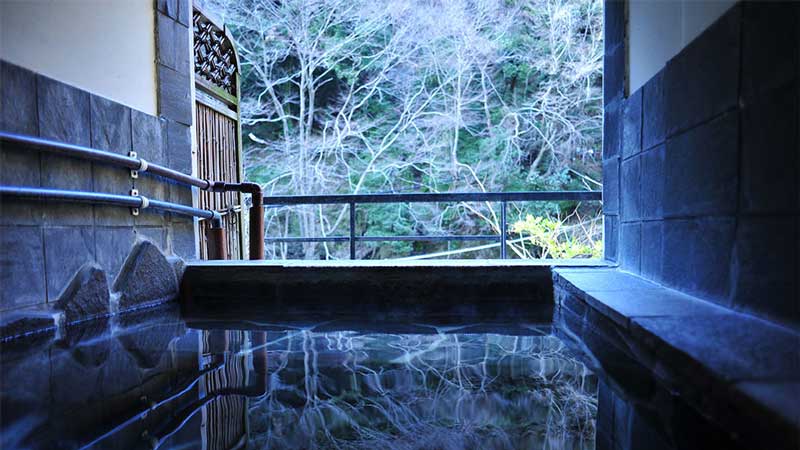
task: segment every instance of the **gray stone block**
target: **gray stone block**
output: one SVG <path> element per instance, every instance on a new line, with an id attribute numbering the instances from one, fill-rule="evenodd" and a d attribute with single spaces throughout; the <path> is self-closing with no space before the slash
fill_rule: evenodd
<path id="1" fill-rule="evenodd" d="M 800 360 L 797 356 L 798 335 L 783 328 L 743 314 L 732 314 L 647 318 L 637 318 L 632 321 L 634 336 L 654 345 L 663 363 L 691 374 L 699 366 L 725 381 L 750 380 L 793 380 L 800 369 Z"/>
<path id="2" fill-rule="evenodd" d="M 625 270 L 637 274 L 641 272 L 641 223 L 622 223 L 619 246 L 620 252 L 620 267 Z"/>
<path id="3" fill-rule="evenodd" d="M 45 275 L 45 268 L 42 233 L 40 227 L 31 227 L 25 226 L 11 227 L 1 226 L 0 231 L 0 287 L 0 308 L 5 310 L 33 304 L 41 304 L 46 302 Z"/>
<path id="4" fill-rule="evenodd" d="M 89 226 L 93 225 L 94 213 L 94 206 L 90 204 L 74 203 L 54 201 L 44 201 L 40 203 L 42 210 L 42 224 L 50 226 Z"/>
<path id="5" fill-rule="evenodd" d="M 640 290 L 650 290 L 661 289 L 661 286 L 654 283 L 641 277 L 632 275 L 616 269 L 610 268 L 576 268 L 572 269 L 568 268 L 558 268 L 553 270 L 556 275 L 555 284 L 562 286 L 566 283 L 575 287 L 581 294 L 591 290 L 592 292 L 611 291 Z M 586 299 L 585 294 L 579 298 Z"/>
<path id="6" fill-rule="evenodd" d="M 790 217 L 740 217 L 737 226 L 731 273 L 732 281 L 731 304 L 736 309 L 800 328 L 800 290 L 798 278 L 798 252 L 787 249 L 787 244 L 800 242 L 798 234 L 798 218 Z"/>
<path id="7" fill-rule="evenodd" d="M 198 242 L 195 233 L 196 225 L 192 219 L 191 221 L 173 222 L 170 227 L 170 235 L 171 253 L 188 260 L 197 259 L 198 251 Z"/>
<path id="8" fill-rule="evenodd" d="M 38 124 L 41 137 L 68 143 L 87 146 L 91 146 L 90 109 L 90 96 L 87 92 L 46 77 L 39 75 L 37 79 L 37 98 Z"/>
<path id="9" fill-rule="evenodd" d="M 165 66 L 182 74 L 188 74 L 192 55 L 190 49 L 190 30 L 187 26 L 183 25 L 166 15 L 161 13 L 157 13 L 157 39 L 158 61 Z"/>
<path id="10" fill-rule="evenodd" d="M 70 323 L 106 315 L 109 313 L 109 289 L 105 273 L 99 265 L 88 263 L 80 268 L 53 306 L 54 308 L 63 312 L 66 322 Z"/>
<path id="11" fill-rule="evenodd" d="M 45 227 L 44 232 L 45 257 L 47 276 L 47 294 L 49 300 L 57 299 L 63 290 L 74 275 L 84 264 L 95 260 L 95 239 L 93 227 Z"/>
<path id="12" fill-rule="evenodd" d="M 37 96 L 36 81 L 36 75 L 32 72 L 4 61 L 0 60 L 0 130 L 8 132 L 25 134 L 34 136 L 38 135 Z"/>
<path id="13" fill-rule="evenodd" d="M 193 188 L 181 184 L 171 183 L 168 186 L 170 201 L 179 204 L 188 206 L 197 205 L 197 188 Z M 194 219 L 190 216 L 174 213 L 164 213 L 162 212 L 170 223 L 191 223 Z"/>
<path id="14" fill-rule="evenodd" d="M 168 248 L 168 229 L 164 226 L 135 226 L 134 231 L 137 240 L 147 240 L 156 244 L 163 253 L 166 253 Z"/>
<path id="15" fill-rule="evenodd" d="M 42 203 L 32 202 L 21 199 L 2 199 L 0 202 L 0 225 L 40 225 L 43 221 L 44 211 L 44 207 Z"/>
<path id="16" fill-rule="evenodd" d="M 621 143 L 622 125 L 620 100 L 618 99 L 608 104 L 604 107 L 603 138 L 603 159 L 608 159 L 621 155 Z"/>
<path id="17" fill-rule="evenodd" d="M 620 45 L 607 52 L 604 56 L 603 88 L 604 98 L 604 104 L 608 104 L 617 99 L 621 99 L 624 94 L 624 83 L 626 67 L 625 62 L 626 49 L 624 45 Z"/>
<path id="18" fill-rule="evenodd" d="M 624 43 L 625 31 L 625 2 L 621 0 L 606 0 L 604 3 L 604 41 L 606 54 L 612 49 Z"/>
<path id="19" fill-rule="evenodd" d="M 618 259 L 618 255 L 619 225 L 618 216 L 614 215 L 604 215 L 604 258 L 616 262 Z"/>
<path id="20" fill-rule="evenodd" d="M 91 95 L 91 109 L 92 147 L 126 156 L 132 148 L 131 121 L 131 112 L 129 108 L 99 96 Z M 122 195 L 128 195 L 133 185 L 129 170 L 106 164 L 96 162 L 92 163 L 93 183 L 95 191 Z M 94 210 L 94 220 L 96 224 L 111 225 L 133 225 L 133 217 L 128 208 L 114 207 L 95 205 Z"/>
<path id="21" fill-rule="evenodd" d="M 639 220 L 640 216 L 641 192 L 641 166 L 640 161 L 641 157 L 637 155 L 627 160 L 622 161 L 621 168 L 620 194 L 621 198 L 621 218 L 622 222 L 627 222 Z"/>
<path id="22" fill-rule="evenodd" d="M 15 186 L 40 187 L 39 152 L 27 148 L 23 145 L 3 143 L 0 147 L 0 184 L 4 185 Z"/>
<path id="23" fill-rule="evenodd" d="M 645 290 L 631 289 L 622 289 L 615 291 L 587 291 L 587 300 L 589 304 L 622 327 L 627 328 L 630 320 L 641 317 L 680 316 L 695 316 L 729 314 L 729 310 L 709 302 L 705 302 L 672 289 L 658 288 Z"/>
<path id="24" fill-rule="evenodd" d="M 166 127 L 166 144 L 165 153 L 169 167 L 187 174 L 192 174 L 192 147 L 191 130 L 188 126 L 172 121 L 168 121 Z"/>
<path id="25" fill-rule="evenodd" d="M 660 145 L 652 149 L 644 152 L 641 156 L 641 193 L 640 214 L 643 219 L 661 219 L 663 216 L 663 194 L 665 179 L 665 145 Z"/>
<path id="26" fill-rule="evenodd" d="M 738 186 L 738 114 L 730 113 L 668 140 L 666 146 L 666 173 L 663 197 L 663 209 L 665 217 L 688 216 L 719 214 L 735 214 L 737 208 Z"/>
<path id="27" fill-rule="evenodd" d="M 120 311 L 156 303 L 170 301 L 176 298 L 178 294 L 178 287 L 176 277 L 171 265 L 155 244 L 148 241 L 139 241 L 132 249 L 113 285 L 114 291 L 119 294 L 118 307 Z"/>
<path id="28" fill-rule="evenodd" d="M 126 257 L 130 252 L 134 244 L 136 237 L 133 227 L 96 227 L 95 232 L 96 246 L 97 252 L 96 259 L 98 263 L 108 275 L 108 278 L 113 280 L 117 275 L 124 262 Z"/>
<path id="29" fill-rule="evenodd" d="M 41 174 L 42 186 L 61 189 L 93 191 L 92 163 L 88 161 L 75 158 L 65 157 L 53 154 L 41 154 Z"/>
<path id="30" fill-rule="evenodd" d="M 131 110 L 127 107 L 105 98 L 92 94 L 90 98 L 91 110 L 91 147 L 123 155 L 127 155 L 132 148 L 131 123 Z"/>
<path id="31" fill-rule="evenodd" d="M 164 165 L 168 165 L 165 152 L 166 126 L 167 120 L 133 110 L 132 118 L 133 147 L 139 157 L 143 158 L 149 162 Z M 168 201 L 168 185 L 165 180 L 160 177 L 144 172 L 135 181 L 135 187 L 139 190 L 140 194 L 153 199 Z M 163 212 L 145 209 L 140 211 L 140 215 L 134 218 L 134 224 L 139 225 L 163 225 L 165 221 Z"/>
<path id="32" fill-rule="evenodd" d="M 0 185 L 15 186 L 40 187 L 41 183 L 41 173 L 39 169 L 39 152 L 21 145 L 3 143 L 0 147 Z M 0 225 L 36 225 L 41 224 L 42 220 L 43 209 L 40 203 L 17 199 L 5 198 L 0 201 Z M 0 78 L 0 89 L 4 85 Z"/>
<path id="33" fill-rule="evenodd" d="M 192 21 L 192 4 L 191 0 L 177 0 L 178 6 L 178 21 L 187 27 L 191 25 Z"/>
<path id="34" fill-rule="evenodd" d="M 131 110 L 132 149 L 137 152 L 138 157 L 146 159 L 149 162 L 163 165 L 167 164 L 164 147 L 166 135 L 166 120 L 135 110 Z"/>
<path id="35" fill-rule="evenodd" d="M 37 76 L 37 105 L 39 129 L 41 137 L 69 143 L 87 146 L 91 146 L 90 107 L 90 97 L 88 93 L 46 77 Z M 41 154 L 41 173 L 42 185 L 54 188 L 93 191 L 91 164 L 85 161 L 49 154 Z M 48 204 L 45 210 L 44 220 L 49 223 L 91 223 L 92 209 L 90 205 L 69 205 L 61 203 Z"/>
<path id="36" fill-rule="evenodd" d="M 709 218 L 707 219 L 681 220 L 668 220 L 664 222 L 663 253 L 662 262 L 664 283 L 681 291 L 727 305 L 730 282 L 730 262 L 732 254 L 735 230 L 735 220 L 731 218 Z"/>
<path id="37" fill-rule="evenodd" d="M 738 5 L 732 8 L 667 63 L 663 88 L 667 92 L 666 103 L 667 136 L 671 136 L 690 127 L 709 119 L 725 111 L 737 107 L 738 97 L 741 6 Z"/>
<path id="38" fill-rule="evenodd" d="M 743 100 L 748 101 L 769 90 L 792 81 L 798 74 L 800 62 L 797 57 L 800 53 L 800 2 L 745 2 L 742 9 L 742 75 L 741 87 Z"/>
<path id="39" fill-rule="evenodd" d="M 148 208 L 144 209 L 140 209 L 138 216 L 133 217 L 135 227 L 165 227 L 168 223 L 169 213 L 153 208 Z M 150 199 L 154 199 L 168 201 L 166 193 L 158 193 L 162 191 L 149 188 L 152 185 L 157 185 L 158 180 L 150 179 L 148 183 L 137 183 L 137 189 L 140 189 L 140 195 L 143 195 Z M 163 191 L 167 193 L 165 185 Z"/>
<path id="40" fill-rule="evenodd" d="M 790 83 L 779 88 L 763 94 L 751 102 L 742 110 L 741 119 L 741 208 L 744 213 L 800 213 L 800 189 L 797 168 L 800 157 L 800 142 L 798 142 L 798 101 L 798 83 Z"/>
<path id="41" fill-rule="evenodd" d="M 163 65 L 158 65 L 159 99 L 159 111 L 162 116 L 185 125 L 189 125 L 193 124 L 192 111 L 191 84 L 190 75 L 177 72 Z"/>
<path id="42" fill-rule="evenodd" d="M 661 282 L 663 278 L 662 269 L 662 262 L 664 257 L 675 257 L 676 255 L 665 254 L 662 244 L 663 240 L 663 224 L 660 220 L 653 222 L 642 222 L 641 253 L 641 276 L 657 282 Z"/>
<path id="43" fill-rule="evenodd" d="M 619 214 L 620 193 L 619 168 L 620 164 L 618 159 L 614 158 L 603 162 L 603 212 L 607 214 Z"/>
<path id="44" fill-rule="evenodd" d="M 642 148 L 642 88 L 633 93 L 624 102 L 623 114 L 622 153 L 623 158 L 627 158 L 640 152 Z"/>
<path id="45" fill-rule="evenodd" d="M 0 185 L 35 187 L 40 187 L 40 157 L 39 152 L 21 146 L 3 143 L 0 147 Z M 0 202 L 0 225 L 35 225 L 42 223 L 43 211 L 39 203 L 19 199 L 3 198 Z"/>
<path id="46" fill-rule="evenodd" d="M 157 0 L 157 10 L 167 15 L 172 18 L 177 20 L 179 7 L 178 6 L 178 0 Z"/>
<path id="47" fill-rule="evenodd" d="M 94 221 L 95 225 L 106 226 L 134 226 L 135 217 L 132 213 L 130 208 L 117 206 L 101 205 L 94 205 L 93 209 Z M 117 192 L 113 192 L 108 190 L 102 192 L 110 192 L 122 195 L 129 194 L 130 186 L 127 193 L 121 190 Z"/>
<path id="48" fill-rule="evenodd" d="M 666 108 L 664 86 L 664 70 L 661 70 L 643 86 L 643 102 L 642 107 L 643 111 L 642 128 L 642 148 L 646 150 L 664 142 L 665 138 L 666 122 Z"/>

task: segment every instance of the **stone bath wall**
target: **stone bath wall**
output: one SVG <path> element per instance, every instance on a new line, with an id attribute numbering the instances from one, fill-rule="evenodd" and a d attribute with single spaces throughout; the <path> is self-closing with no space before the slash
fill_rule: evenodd
<path id="1" fill-rule="evenodd" d="M 0 340 L 7 340 L 31 334 L 56 332 L 60 336 L 65 335 L 71 326 L 90 320 L 102 319 L 125 312 L 162 304 L 176 299 L 184 268 L 184 261 L 178 257 L 166 257 L 152 241 L 141 240 L 136 242 L 127 256 L 115 279 L 107 278 L 107 271 L 95 263 L 89 261 L 79 268 L 57 299 L 46 304 L 19 308 L 4 312 L 0 318 Z"/>
<path id="2" fill-rule="evenodd" d="M 133 216 L 128 208 L 69 203 L 49 203 L 3 199 L 0 205 L 0 311 L 55 301 L 75 273 L 87 262 L 96 262 L 112 280 L 117 274 L 136 239 L 147 238 L 169 253 L 191 258 L 195 256 L 194 222 L 191 217 L 172 215 L 156 210 L 142 210 L 139 216 Z M 191 136 L 189 126 L 161 117 L 154 117 L 5 62 L 0 62 L 0 96 L 2 100 L 0 129 L 125 154 L 133 150 L 144 159 L 189 173 L 191 169 Z M 5 185 L 91 191 L 128 195 L 133 187 L 147 198 L 191 204 L 191 189 L 142 173 L 138 179 L 132 179 L 128 170 L 79 159 L 63 157 L 3 143 L 0 152 L 0 184 Z"/>
<path id="3" fill-rule="evenodd" d="M 798 183 L 800 157 L 800 3 L 738 3 L 665 65 L 663 69 L 640 89 L 625 97 L 625 2 L 606 1 L 606 46 L 604 90 L 604 198 L 606 258 L 618 263 L 622 269 L 718 304 L 800 328 L 800 263 L 800 187 Z"/>

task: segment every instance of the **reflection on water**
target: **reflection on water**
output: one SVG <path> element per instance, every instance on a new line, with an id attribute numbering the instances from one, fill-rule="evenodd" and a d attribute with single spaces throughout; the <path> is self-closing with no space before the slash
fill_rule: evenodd
<path id="1" fill-rule="evenodd" d="M 594 381 L 581 364 L 565 355 L 563 345 L 551 335 L 510 336 L 497 334 L 361 334 L 354 332 L 319 333 L 298 330 L 267 334 L 268 388 L 264 396 L 252 401 L 250 407 L 250 426 L 258 448 L 304 448 L 317 446 L 321 448 L 509 448 L 586 448 L 594 433 L 593 422 L 596 404 L 592 395 L 596 389 Z"/>
<path id="2" fill-rule="evenodd" d="M 477 327 L 447 328 L 417 327 L 396 332 L 359 330 L 359 326 L 327 324 L 312 326 L 273 325 L 259 330 L 200 330 L 187 327 L 174 309 L 158 309 L 70 330 L 65 337 L 2 344 L 0 419 L 2 431 L 0 448 L 202 448 L 206 449 L 255 448 L 348 448 L 449 449 L 476 448 L 594 449 L 597 380 L 545 327 Z"/>

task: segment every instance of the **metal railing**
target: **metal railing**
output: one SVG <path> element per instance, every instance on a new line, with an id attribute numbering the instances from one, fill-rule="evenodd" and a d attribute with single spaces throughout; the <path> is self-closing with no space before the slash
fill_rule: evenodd
<path id="1" fill-rule="evenodd" d="M 299 237 L 265 237 L 265 242 L 281 243 L 300 242 L 348 242 L 350 259 L 356 259 L 356 242 L 423 241 L 439 242 L 448 241 L 476 241 L 497 240 L 500 246 L 500 259 L 507 259 L 507 202 L 564 201 L 602 201 L 602 191 L 519 191 L 514 192 L 436 193 L 376 194 L 308 195 L 290 195 L 264 196 L 264 207 L 284 207 L 289 206 L 345 204 L 349 206 L 349 236 Z M 500 217 L 500 232 L 495 235 L 419 235 L 397 236 L 360 236 L 356 234 L 356 207 L 360 204 L 425 203 L 448 203 L 470 202 L 492 202 L 501 204 Z"/>
<path id="2" fill-rule="evenodd" d="M 113 152 L 0 130 L 0 143 L 15 146 L 20 145 L 27 148 L 82 160 L 93 161 L 131 170 L 131 178 L 138 178 L 140 173 L 149 173 L 175 182 L 180 184 L 214 192 L 241 192 L 250 194 L 255 199 L 262 198 L 261 186 L 255 183 L 232 183 L 198 178 L 140 158 L 134 152 L 130 152 L 127 156 Z M 226 255 L 224 230 L 221 224 L 221 214 L 217 211 L 194 208 L 190 206 L 161 201 L 146 197 L 133 190 L 129 196 L 107 193 L 18 186 L 0 186 L 0 197 L 13 197 L 38 201 L 51 200 L 122 206 L 138 209 L 148 207 L 211 220 L 212 224 L 208 236 L 213 255 L 210 259 L 227 259 Z M 264 254 L 263 225 L 263 206 L 254 201 L 250 211 L 250 259 L 263 259 Z"/>

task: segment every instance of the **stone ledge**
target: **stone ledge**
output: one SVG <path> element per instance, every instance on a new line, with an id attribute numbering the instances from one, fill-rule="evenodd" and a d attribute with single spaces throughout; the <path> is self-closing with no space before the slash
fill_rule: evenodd
<path id="1" fill-rule="evenodd" d="M 579 259 L 504 259 L 442 260 L 433 259 L 427 260 L 398 259 L 376 260 L 196 260 L 187 262 L 185 266 L 190 269 L 206 267 L 241 267 L 245 269 L 255 267 L 290 268 L 363 268 L 430 267 L 535 267 L 578 267 L 585 268 L 610 267 L 609 261 L 601 259 Z"/>
<path id="2" fill-rule="evenodd" d="M 306 319 L 361 318 L 391 320 L 413 316 L 421 320 L 474 317 L 490 320 L 524 319 L 539 320 L 543 309 L 549 311 L 548 321 L 552 318 L 553 295 L 550 263 L 530 261 L 521 262 L 486 260 L 469 263 L 436 261 L 382 261 L 302 262 L 222 261 L 192 262 L 187 264 L 181 287 L 181 304 L 184 317 L 196 320 L 215 319 L 232 319 L 264 314 L 272 318 L 279 314 Z"/>
<path id="3" fill-rule="evenodd" d="M 594 332 L 603 335 L 619 353 L 610 364 L 619 364 L 620 357 L 624 355 L 640 364 L 670 390 L 677 393 L 702 414 L 710 416 L 733 434 L 742 435 L 754 442 L 769 431 L 776 444 L 773 448 L 795 448 L 800 434 L 800 405 L 795 401 L 786 401 L 787 397 L 795 398 L 800 386 L 800 336 L 790 330 L 754 317 L 745 315 L 656 284 L 637 276 L 614 269 L 576 269 L 556 268 L 553 273 L 558 313 L 565 329 L 586 341 Z M 596 355 L 601 361 L 604 355 Z"/>

